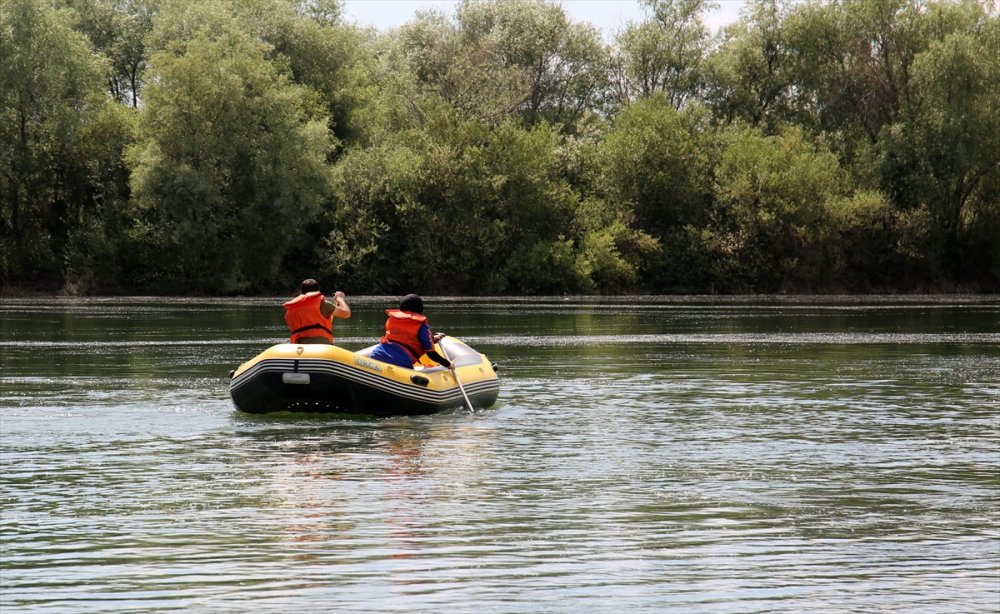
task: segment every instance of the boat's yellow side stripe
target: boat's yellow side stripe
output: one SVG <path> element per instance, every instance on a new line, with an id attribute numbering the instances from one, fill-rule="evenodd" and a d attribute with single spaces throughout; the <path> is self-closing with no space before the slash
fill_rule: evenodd
<path id="1" fill-rule="evenodd" d="M 388 380 L 410 387 L 419 386 L 411 381 L 412 375 L 420 375 L 428 380 L 427 385 L 418 387 L 425 390 L 446 391 L 457 386 L 449 370 L 445 369 L 436 371 L 413 370 L 399 367 L 366 357 L 336 346 L 319 344 L 279 344 L 264 351 L 254 358 L 240 366 L 233 375 L 233 385 L 238 387 L 238 381 L 261 363 L 290 363 L 285 368 L 291 368 L 297 360 L 302 370 L 309 370 L 320 368 L 325 363 L 341 365 L 351 370 L 369 374 L 378 379 Z M 480 354 L 480 359 L 478 363 L 456 367 L 457 374 L 466 388 L 480 381 L 492 381 L 496 379 L 496 375 L 488 361 Z"/>

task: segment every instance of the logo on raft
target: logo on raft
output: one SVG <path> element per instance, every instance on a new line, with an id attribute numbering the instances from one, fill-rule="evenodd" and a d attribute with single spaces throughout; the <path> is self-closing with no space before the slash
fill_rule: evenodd
<path id="1" fill-rule="evenodd" d="M 356 357 L 355 362 L 356 364 L 378 372 L 382 371 L 381 367 L 375 363 L 360 357 Z"/>

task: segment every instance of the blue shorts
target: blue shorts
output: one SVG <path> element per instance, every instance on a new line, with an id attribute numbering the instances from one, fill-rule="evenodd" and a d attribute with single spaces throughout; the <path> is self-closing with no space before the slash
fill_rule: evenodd
<path id="1" fill-rule="evenodd" d="M 370 354 L 370 358 L 398 366 L 408 368 L 412 368 L 414 363 L 413 359 L 409 352 L 400 345 L 392 342 L 385 342 L 378 345 Z"/>

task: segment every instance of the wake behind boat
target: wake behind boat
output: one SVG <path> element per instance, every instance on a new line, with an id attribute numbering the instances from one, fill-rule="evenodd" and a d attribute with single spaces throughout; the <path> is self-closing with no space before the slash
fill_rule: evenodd
<path id="1" fill-rule="evenodd" d="M 483 355 L 457 339 L 445 336 L 437 345 L 438 352 L 448 357 L 456 367 L 454 376 L 449 369 L 430 364 L 411 369 L 393 365 L 370 358 L 373 346 L 354 352 L 334 345 L 285 343 L 272 346 L 231 373 L 230 395 L 237 409 L 250 413 L 266 413 L 282 411 L 351 413 L 384 416 L 429 414 L 466 405 L 463 390 L 474 408 L 486 408 L 492 406 L 499 394 L 499 384 L 494 365 Z"/>

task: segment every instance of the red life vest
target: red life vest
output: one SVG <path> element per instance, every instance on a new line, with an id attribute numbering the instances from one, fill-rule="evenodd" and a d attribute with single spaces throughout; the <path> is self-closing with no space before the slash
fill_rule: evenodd
<path id="1" fill-rule="evenodd" d="M 299 296 L 283 304 L 286 310 L 285 315 L 285 320 L 291 332 L 290 343 L 296 343 L 302 337 L 323 337 L 333 343 L 332 322 L 332 315 L 326 318 L 322 314 L 320 306 L 325 297 L 319 291 L 313 291 Z"/>
<path id="2" fill-rule="evenodd" d="M 425 352 L 417 334 L 420 327 L 428 320 L 422 315 L 396 309 L 385 310 L 389 317 L 385 323 L 386 334 L 380 339 L 380 343 L 393 342 L 405 348 L 416 363 Z"/>

